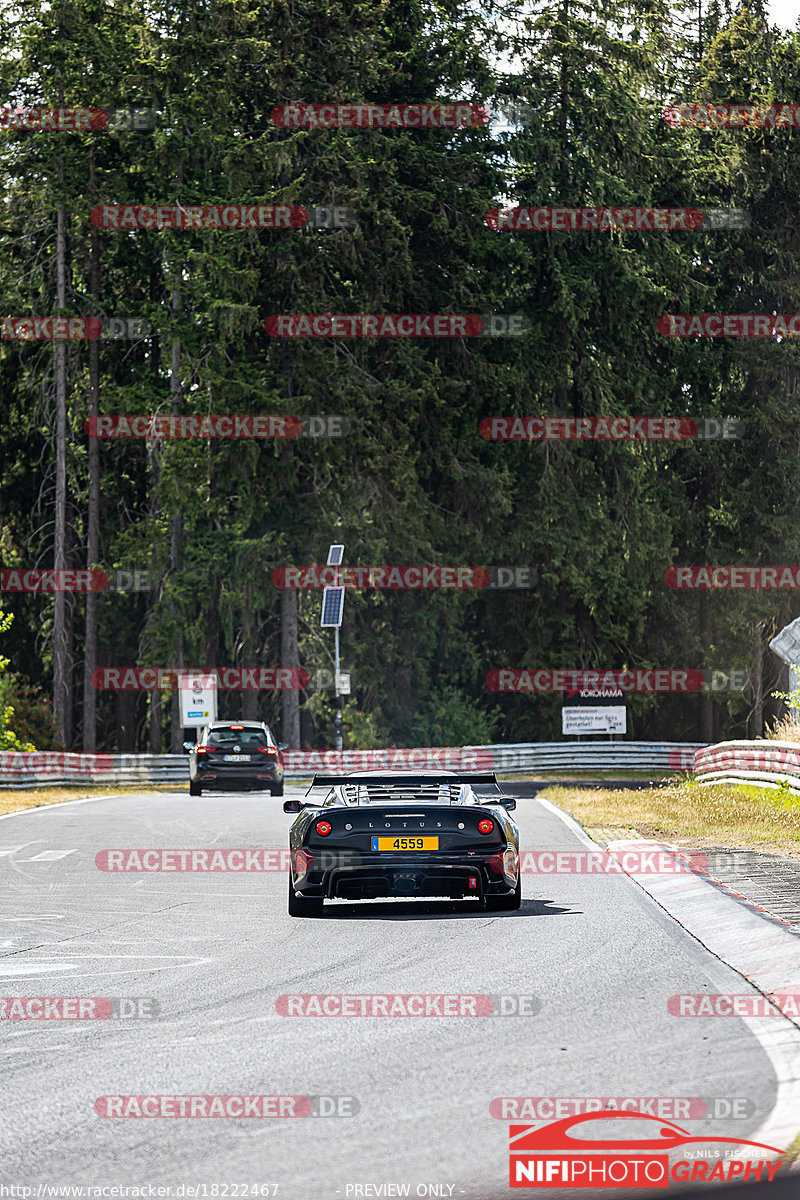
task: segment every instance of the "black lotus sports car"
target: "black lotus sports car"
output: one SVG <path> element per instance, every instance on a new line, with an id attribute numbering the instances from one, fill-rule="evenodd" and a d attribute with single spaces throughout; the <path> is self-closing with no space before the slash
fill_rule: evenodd
<path id="1" fill-rule="evenodd" d="M 306 796 L 318 790 L 319 799 L 284 801 L 284 812 L 299 814 L 289 830 L 290 859 L 288 905 L 291 916 L 320 916 L 325 899 L 372 899 L 380 897 L 478 899 L 477 909 L 506 910 L 520 908 L 519 831 L 509 815 L 517 803 L 500 790 L 494 773 L 457 773 L 432 771 L 420 773 L 357 773 L 315 776 Z M 496 793 L 479 796 L 475 788 L 491 784 Z"/>

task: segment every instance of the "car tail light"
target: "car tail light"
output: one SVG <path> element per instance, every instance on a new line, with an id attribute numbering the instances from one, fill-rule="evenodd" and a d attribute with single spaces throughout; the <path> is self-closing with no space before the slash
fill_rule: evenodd
<path id="1" fill-rule="evenodd" d="M 494 821 L 488 818 L 481 820 L 478 824 L 478 829 L 481 834 L 486 835 L 491 833 L 494 829 Z"/>
<path id="2" fill-rule="evenodd" d="M 265 747 L 259 746 L 257 748 L 260 753 L 265 754 L 277 754 L 277 748 L 270 746 Z"/>
<path id="3" fill-rule="evenodd" d="M 491 855 L 487 862 L 488 869 L 496 876 L 501 877 L 506 874 L 506 867 L 504 853 L 501 851 Z"/>
<path id="4" fill-rule="evenodd" d="M 196 752 L 198 754 L 204 754 L 208 753 L 208 748 L 204 746 L 202 747 L 197 747 Z"/>
<path id="5" fill-rule="evenodd" d="M 321 836 L 328 836 L 332 831 L 332 826 L 327 820 L 321 820 L 316 825 L 316 832 Z"/>
<path id="6" fill-rule="evenodd" d="M 243 730 L 245 726 L 241 725 L 230 725 L 228 728 L 232 730 Z"/>
<path id="7" fill-rule="evenodd" d="M 295 852 L 295 858 L 294 862 L 295 874 L 298 877 L 307 873 L 313 864 L 313 856 L 306 850 L 301 849 Z"/>
<path id="8" fill-rule="evenodd" d="M 509 847 L 505 852 L 503 856 L 504 872 L 509 881 L 516 879 L 518 868 L 518 853 L 513 847 Z"/>

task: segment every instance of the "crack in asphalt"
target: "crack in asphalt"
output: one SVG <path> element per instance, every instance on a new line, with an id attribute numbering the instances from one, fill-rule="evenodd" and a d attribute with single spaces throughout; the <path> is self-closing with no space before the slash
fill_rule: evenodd
<path id="1" fill-rule="evenodd" d="M 25 947 L 0 955 L 0 959 L 27 953 L 33 950 L 50 946 L 58 946 L 85 937 L 100 935 L 138 918 L 128 918 L 94 930 L 83 930 L 67 937 Z M 170 911 L 177 908 L 185 907 L 188 902 L 184 901 L 158 910 L 151 910 L 140 915 L 145 917 Z"/>

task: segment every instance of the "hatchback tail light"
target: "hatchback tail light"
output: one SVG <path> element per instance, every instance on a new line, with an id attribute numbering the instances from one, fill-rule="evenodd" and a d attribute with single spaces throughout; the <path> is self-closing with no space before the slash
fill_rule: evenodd
<path id="1" fill-rule="evenodd" d="M 208 748 L 204 746 L 200 747 L 197 747 L 196 752 L 198 754 L 204 754 L 208 753 Z"/>
<path id="2" fill-rule="evenodd" d="M 316 831 L 319 835 L 324 837 L 329 835 L 332 831 L 332 825 L 327 820 L 322 820 L 316 823 Z"/>
<path id="3" fill-rule="evenodd" d="M 277 748 L 273 746 L 259 746 L 257 748 L 260 753 L 265 754 L 277 754 Z"/>
<path id="4" fill-rule="evenodd" d="M 494 829 L 494 821 L 488 818 L 481 820 L 478 824 L 478 829 L 481 834 L 486 835 L 490 834 Z"/>

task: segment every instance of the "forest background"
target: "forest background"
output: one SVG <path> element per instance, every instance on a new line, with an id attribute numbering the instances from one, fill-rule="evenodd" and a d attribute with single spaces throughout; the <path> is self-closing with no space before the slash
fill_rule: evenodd
<path id="1" fill-rule="evenodd" d="M 672 590 L 663 576 L 677 564 L 799 565 L 800 399 L 797 345 L 790 339 L 666 339 L 656 325 L 665 313 L 800 313 L 800 128 L 676 128 L 662 118 L 669 103 L 800 103 L 800 34 L 769 26 L 762 5 L 558 0 L 554 3 L 377 0 L 344 2 L 14 0 L 0 12 L 2 104 L 147 109 L 156 115 L 150 130 L 46 133 L 0 128 L 0 291 L 4 316 L 132 317 L 150 323 L 147 337 L 67 343 L 0 341 L 0 564 L 150 572 L 148 591 L 3 595 L 1 709 L 24 744 L 87 750 L 178 750 L 183 738 L 174 692 L 97 690 L 91 679 L 98 667 L 304 667 L 314 680 L 331 667 L 332 633 L 319 628 L 320 592 L 277 589 L 275 568 L 324 562 L 330 543 L 345 544 L 345 563 L 530 567 L 536 586 L 509 590 L 348 590 L 340 644 L 355 693 L 345 706 L 345 745 L 361 747 L 559 740 L 562 696 L 492 693 L 486 675 L 497 668 L 685 668 L 738 685 L 690 694 L 628 696 L 628 737 L 679 741 L 758 736 L 784 706 L 771 694 L 787 682 L 768 640 L 800 611 L 795 591 Z M 346 205 L 356 216 L 352 228 L 230 231 L 97 229 L 88 216 L 97 204 L 226 204 Z M 279 339 L 264 331 L 269 315 L 296 313 L 524 313 L 524 336 L 445 339 Z M 273 440 L 89 438 L 83 428 L 92 414 L 340 414 L 346 436 Z M 483 218 L 496 205 L 685 207 L 744 210 L 747 227 L 643 232 L 497 232 Z M 737 438 L 667 442 L 486 441 L 479 422 L 493 416 L 670 417 L 737 422 Z M 493 119 L 469 129 L 281 129 L 270 119 L 276 104 L 339 102 L 485 104 Z M 332 745 L 333 691 L 313 686 L 299 692 L 223 692 L 221 716 L 266 719 L 289 745 Z"/>

